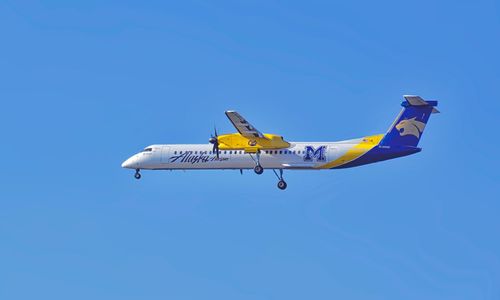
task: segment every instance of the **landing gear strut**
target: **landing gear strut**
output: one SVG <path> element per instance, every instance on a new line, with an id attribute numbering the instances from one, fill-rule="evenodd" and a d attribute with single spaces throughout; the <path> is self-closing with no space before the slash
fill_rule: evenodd
<path id="1" fill-rule="evenodd" d="M 277 185 L 279 189 L 284 190 L 287 188 L 287 183 L 284 181 L 283 176 L 283 169 L 279 169 L 279 176 L 275 169 L 273 169 L 273 171 L 278 178 L 279 180 Z"/>
<path id="2" fill-rule="evenodd" d="M 256 153 L 256 159 L 254 159 L 256 166 L 254 168 L 254 172 L 259 175 L 263 173 L 264 172 L 264 168 L 260 165 L 260 151 L 259 149 Z M 251 155 L 252 159 L 254 158 Z"/>
<path id="3" fill-rule="evenodd" d="M 136 169 L 136 171 L 134 175 L 134 176 L 136 179 L 140 179 L 141 178 L 140 169 Z"/>

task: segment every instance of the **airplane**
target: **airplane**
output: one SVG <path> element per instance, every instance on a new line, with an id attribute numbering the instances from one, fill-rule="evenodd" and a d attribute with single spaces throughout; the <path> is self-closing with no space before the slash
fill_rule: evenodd
<path id="1" fill-rule="evenodd" d="M 440 113 L 436 108 L 438 101 L 423 100 L 420 96 L 404 95 L 405 100 L 401 104 L 403 108 L 386 133 L 362 137 L 355 139 L 333 142 L 288 142 L 281 135 L 262 133 L 253 126 L 236 111 L 225 111 L 226 115 L 237 130 L 236 133 L 218 135 L 216 128 L 208 144 L 157 144 L 148 146 L 122 163 L 121 167 L 135 170 L 135 179 L 141 179 L 140 170 L 190 170 L 213 169 L 229 169 L 240 170 L 240 174 L 245 169 L 253 169 L 256 174 L 262 174 L 265 169 L 271 169 L 278 179 L 278 188 L 284 190 L 288 187 L 283 177 L 283 170 L 313 170 L 349 168 L 386 160 L 418 153 L 422 150 L 417 146 L 431 113 Z"/>

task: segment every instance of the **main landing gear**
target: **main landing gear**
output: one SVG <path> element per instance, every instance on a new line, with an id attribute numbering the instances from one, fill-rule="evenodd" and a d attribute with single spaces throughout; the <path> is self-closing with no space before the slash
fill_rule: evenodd
<path id="1" fill-rule="evenodd" d="M 141 178 L 140 169 L 136 169 L 136 171 L 134 175 L 134 176 L 136 179 L 140 179 Z"/>
<path id="2" fill-rule="evenodd" d="M 262 166 L 258 165 L 257 164 L 254 168 L 254 172 L 259 175 L 263 173 L 264 170 Z"/>
<path id="3" fill-rule="evenodd" d="M 279 180 L 277 185 L 279 189 L 284 190 L 287 188 L 287 183 L 284 181 L 283 176 L 283 169 L 279 169 L 279 176 L 275 169 L 273 169 L 274 174 L 277 176 Z"/>
<path id="4" fill-rule="evenodd" d="M 256 159 L 253 159 L 253 157 L 250 153 L 250 155 L 256 164 L 256 166 L 254 168 L 254 172 L 259 175 L 263 173 L 264 172 L 264 168 L 260 165 L 260 151 L 259 149 L 256 153 Z"/>
<path id="5" fill-rule="evenodd" d="M 256 157 L 254 158 L 251 153 L 250 156 L 254 161 L 255 163 L 254 172 L 259 175 L 263 173 L 265 169 L 261 166 L 260 161 L 260 151 L 259 149 L 256 153 Z M 287 188 L 287 183 L 284 181 L 283 176 L 283 169 L 278 169 L 279 171 L 279 176 L 275 169 L 273 169 L 273 171 L 278 178 L 279 180 L 277 185 L 279 189 L 284 190 Z"/>

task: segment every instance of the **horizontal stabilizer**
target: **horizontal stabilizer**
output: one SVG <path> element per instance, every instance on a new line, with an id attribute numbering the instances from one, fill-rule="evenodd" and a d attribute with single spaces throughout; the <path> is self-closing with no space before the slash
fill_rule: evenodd
<path id="1" fill-rule="evenodd" d="M 431 112 L 432 113 L 439 113 L 441 112 L 434 107 L 438 105 L 437 101 L 433 101 L 427 100 L 427 101 L 416 95 L 405 95 L 403 96 L 407 102 L 403 102 L 403 106 L 407 107 L 408 106 L 432 106 L 433 108 Z"/>

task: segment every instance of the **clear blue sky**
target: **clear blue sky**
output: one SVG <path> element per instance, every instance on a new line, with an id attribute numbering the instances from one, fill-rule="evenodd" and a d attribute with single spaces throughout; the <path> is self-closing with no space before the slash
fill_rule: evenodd
<path id="1" fill-rule="evenodd" d="M 0 299 L 486 299 L 500 299 L 500 219 L 498 139 L 500 68 L 500 5 L 498 1 L 398 1 L 226 1 L 4 1 L 0 3 L 0 97 L 1 105 L 0 242 Z M 289 186 L 285 192 L 277 190 L 275 176 L 269 171 L 260 176 L 247 171 L 242 177 L 237 171 L 143 172 L 143 180 L 135 181 L 132 171 L 119 168 L 123 160 L 150 143 L 206 143 L 215 122 L 222 133 L 234 130 L 222 112 L 236 108 L 262 131 L 281 134 L 291 141 L 323 141 L 353 138 L 385 131 L 399 111 L 403 94 L 416 94 L 440 101 L 441 114 L 432 116 L 420 144 L 424 151 L 413 156 L 347 170 L 284 172 Z"/>

